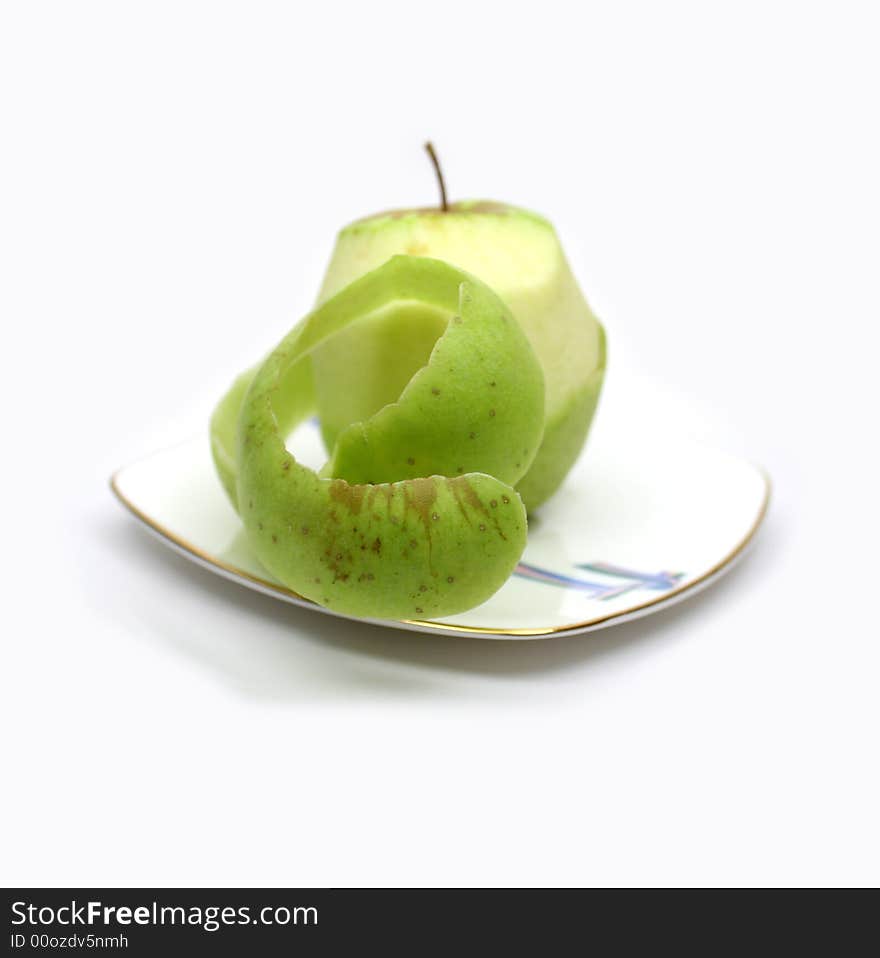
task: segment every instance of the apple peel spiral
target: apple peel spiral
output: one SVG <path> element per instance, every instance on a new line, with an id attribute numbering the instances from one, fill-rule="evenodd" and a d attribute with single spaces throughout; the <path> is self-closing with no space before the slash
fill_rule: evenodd
<path id="1" fill-rule="evenodd" d="M 211 421 L 211 447 L 217 471 L 261 563 L 284 585 L 302 596 L 341 613 L 376 618 L 423 618 L 460 613 L 488 599 L 510 576 L 524 549 L 527 532 L 526 512 L 515 485 L 529 469 L 542 440 L 544 428 L 544 383 L 541 367 L 523 331 L 499 297 L 480 280 L 444 262 L 422 257 L 397 256 L 356 280 L 306 316 L 258 366 L 239 377 L 217 407 Z M 317 350 L 343 331 L 361 323 L 370 336 L 390 338 L 383 353 L 394 350 L 395 315 L 414 310 L 442 318 L 442 330 L 394 402 L 381 402 L 358 377 L 315 386 L 311 359 Z M 318 394 L 338 397 L 371 414 L 336 431 L 329 461 L 319 473 L 296 461 L 285 441 L 298 424 L 321 411 Z"/>

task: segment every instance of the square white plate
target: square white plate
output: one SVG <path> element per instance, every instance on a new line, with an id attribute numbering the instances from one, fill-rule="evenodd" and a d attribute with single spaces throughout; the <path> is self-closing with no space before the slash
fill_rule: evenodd
<path id="1" fill-rule="evenodd" d="M 590 444 L 559 492 L 530 519 L 528 545 L 515 574 L 488 602 L 463 614 L 441 619 L 382 621 L 390 627 L 436 633 L 466 633 L 487 638 L 529 639 L 594 630 L 646 614 L 693 594 L 730 568 L 752 539 L 767 509 L 770 484 L 760 468 L 694 441 L 640 438 Z M 217 481 L 205 436 L 168 448 L 119 470 L 112 478 L 111 487 L 121 502 L 165 543 L 214 572 L 250 588 L 323 614 L 338 615 L 291 592 L 271 577 L 251 553 L 240 522 Z M 314 423 L 303 426 L 293 439 L 301 462 L 320 457 L 320 442 Z"/>

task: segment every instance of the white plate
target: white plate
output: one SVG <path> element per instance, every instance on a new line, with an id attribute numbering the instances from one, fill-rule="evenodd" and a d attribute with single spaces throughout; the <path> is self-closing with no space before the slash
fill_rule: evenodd
<path id="1" fill-rule="evenodd" d="M 436 620 L 384 620 L 389 627 L 436 633 L 466 633 L 487 638 L 531 639 L 593 630 L 647 614 L 693 594 L 732 566 L 752 539 L 767 509 L 770 484 L 762 469 L 694 441 L 640 438 L 591 443 L 562 488 L 530 521 L 528 544 L 516 573 L 488 602 L 463 614 Z M 338 615 L 287 590 L 262 568 L 248 547 L 240 522 L 214 474 L 207 438 L 199 438 L 164 450 L 117 471 L 110 484 L 121 502 L 161 540 L 210 570 L 248 587 L 323 614 Z M 322 452 L 314 422 L 299 429 L 291 445 L 303 462 L 319 464 Z"/>

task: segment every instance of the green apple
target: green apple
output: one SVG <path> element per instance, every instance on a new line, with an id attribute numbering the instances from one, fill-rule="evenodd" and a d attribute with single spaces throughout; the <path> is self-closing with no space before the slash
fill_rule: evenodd
<path id="1" fill-rule="evenodd" d="M 529 510 L 533 510 L 557 490 L 583 447 L 599 397 L 605 366 L 604 329 L 591 311 L 571 271 L 552 225 L 539 215 L 501 203 L 471 200 L 446 206 L 442 208 L 396 211 L 377 215 L 352 223 L 340 232 L 317 302 L 323 303 L 354 280 L 397 254 L 438 258 L 478 277 L 505 302 L 527 335 L 543 369 L 546 392 L 546 420 L 542 444 L 532 465 L 516 485 Z M 441 317 L 433 319 L 422 311 L 415 322 L 401 310 L 375 321 L 386 328 L 381 336 L 374 327 L 353 326 L 312 353 L 318 411 L 325 444 L 331 449 L 342 431 L 393 400 L 415 364 L 427 361 Z M 348 478 L 343 463 L 336 463 L 334 474 Z M 401 355 L 410 357 L 401 365 Z"/>
<path id="2" fill-rule="evenodd" d="M 397 256 L 337 291 L 297 325 L 263 363 L 240 377 L 218 406 L 211 422 L 212 451 L 221 480 L 244 523 L 248 539 L 261 563 L 291 590 L 342 613 L 380 618 L 410 618 L 454 614 L 484 602 L 507 580 L 524 550 L 527 528 L 525 508 L 513 486 L 527 473 L 543 438 L 545 389 L 540 362 L 511 312 L 487 285 L 461 270 L 430 258 Z M 366 357 L 395 356 L 395 378 L 347 377 L 335 384 L 364 415 L 336 426 L 331 459 L 320 475 L 297 462 L 285 446 L 288 435 L 317 408 L 313 356 L 354 332 Z M 349 356 L 352 371 L 366 363 L 363 354 Z M 409 348 L 400 352 L 399 334 Z"/>

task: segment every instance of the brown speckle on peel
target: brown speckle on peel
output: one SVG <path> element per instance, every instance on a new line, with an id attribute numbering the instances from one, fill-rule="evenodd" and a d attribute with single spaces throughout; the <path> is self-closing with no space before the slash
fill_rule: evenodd
<path id="1" fill-rule="evenodd" d="M 305 536 L 309 535 L 309 527 L 305 526 L 304 525 L 301 529 L 301 534 Z"/>
<path id="2" fill-rule="evenodd" d="M 497 508 L 498 502 L 497 504 L 497 500 L 491 500 L 489 505 L 493 508 Z"/>
<path id="3" fill-rule="evenodd" d="M 374 574 L 372 573 L 368 573 L 367 575 L 367 579 L 370 581 L 374 580 Z"/>
<path id="4" fill-rule="evenodd" d="M 438 396 L 440 394 L 440 390 L 438 388 L 434 387 L 431 391 L 434 396 Z"/>
<path id="5" fill-rule="evenodd" d="M 451 584 L 452 583 L 454 582 L 454 577 L 452 576 L 448 576 L 446 581 Z"/>
<path id="6" fill-rule="evenodd" d="M 495 417 L 496 413 L 495 409 L 490 409 L 489 412 L 489 417 L 491 418 Z"/>
<path id="7" fill-rule="evenodd" d="M 290 469 L 290 462 L 289 460 L 285 460 L 282 464 L 282 470 L 287 471 Z"/>
<path id="8" fill-rule="evenodd" d="M 334 501 L 346 507 L 354 515 L 360 514 L 364 498 L 369 487 L 364 485 L 351 485 L 344 480 L 334 479 L 330 484 L 330 494 Z M 330 515 L 331 520 L 339 521 L 335 510 L 331 510 Z"/>
<path id="9" fill-rule="evenodd" d="M 335 558 L 337 562 L 342 560 L 343 556 L 341 553 L 337 553 L 335 557 Z"/>
<path id="10" fill-rule="evenodd" d="M 491 381 L 489 385 L 494 388 L 495 386 L 496 388 L 496 383 L 495 381 Z"/>
<path id="11" fill-rule="evenodd" d="M 427 586 L 423 584 L 419 586 L 419 591 L 423 593 L 427 591 Z"/>
<path id="12" fill-rule="evenodd" d="M 320 577 L 316 577 L 314 580 L 315 585 L 316 584 L 320 584 L 321 580 Z"/>
<path id="13" fill-rule="evenodd" d="M 470 432 L 469 436 L 470 437 L 468 438 L 472 440 L 476 438 L 476 436 L 475 432 Z"/>
<path id="14" fill-rule="evenodd" d="M 381 539 L 377 537 L 374 541 L 370 549 L 375 553 L 380 554 L 382 546 Z"/>
<path id="15" fill-rule="evenodd" d="M 509 504 L 510 500 L 505 494 L 503 497 L 502 495 L 502 502 L 505 504 Z"/>
<path id="16" fill-rule="evenodd" d="M 485 532 L 486 530 L 486 525 L 481 523 L 479 526 L 479 530 L 482 532 Z"/>
<path id="17" fill-rule="evenodd" d="M 423 609 L 420 607 L 416 607 L 415 610 L 417 614 L 423 614 Z"/>
<path id="18" fill-rule="evenodd" d="M 432 518 L 434 521 L 438 521 L 440 517 L 438 513 L 434 512 L 433 514 L 432 512 Z"/>
<path id="19" fill-rule="evenodd" d="M 464 468 L 462 466 L 458 466 L 460 467 L 457 467 L 457 472 L 458 474 L 462 474 L 464 472 Z"/>
<path id="20" fill-rule="evenodd" d="M 271 537 L 273 543 L 277 543 L 277 535 L 273 534 Z"/>
<path id="21" fill-rule="evenodd" d="M 411 466 L 415 464 L 415 461 L 413 457 L 408 457 L 407 459 L 407 463 Z"/>
<path id="22" fill-rule="evenodd" d="M 490 518 L 489 511 L 468 481 L 466 477 L 456 477 L 450 480 L 451 487 L 466 520 L 470 523 L 467 513 L 464 508 L 465 503 L 475 512 L 480 514 L 486 518 Z M 503 539 L 507 538 L 496 519 L 491 517 L 499 536 Z M 481 526 L 481 532 L 486 528 Z"/>

